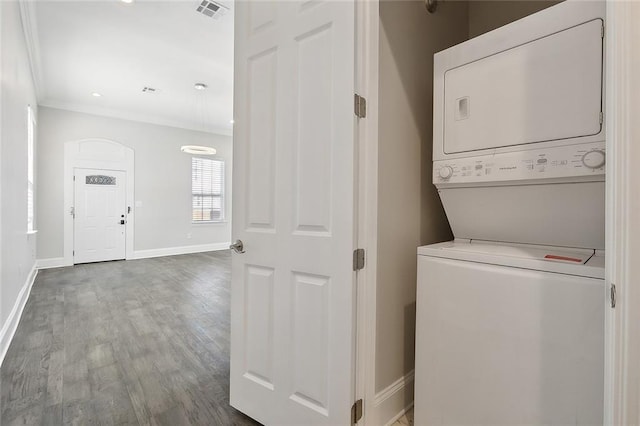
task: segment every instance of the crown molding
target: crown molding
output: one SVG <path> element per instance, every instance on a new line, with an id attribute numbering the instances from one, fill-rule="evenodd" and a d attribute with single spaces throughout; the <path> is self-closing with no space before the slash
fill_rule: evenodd
<path id="1" fill-rule="evenodd" d="M 188 130 L 227 136 L 232 136 L 232 129 L 228 129 L 216 127 L 203 128 L 202 126 L 195 126 L 191 123 L 163 118 L 150 114 L 131 112 L 122 110 L 84 105 L 77 103 L 60 101 L 45 99 L 39 103 L 39 106 L 87 114 L 130 121 L 157 125 L 178 128 Z"/>
<path id="2" fill-rule="evenodd" d="M 33 82 L 37 99 L 40 100 L 45 96 L 45 86 L 42 71 L 40 49 L 36 15 L 35 10 L 35 2 L 26 0 L 19 0 L 20 11 L 25 42 L 29 59 Z"/>

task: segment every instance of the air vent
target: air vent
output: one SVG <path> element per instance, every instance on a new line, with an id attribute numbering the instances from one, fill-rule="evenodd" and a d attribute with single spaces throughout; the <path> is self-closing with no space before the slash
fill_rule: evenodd
<path id="1" fill-rule="evenodd" d="M 154 93 L 158 91 L 158 90 L 152 87 L 145 86 L 142 90 L 143 93 Z"/>
<path id="2" fill-rule="evenodd" d="M 219 3 L 214 2 L 207 0 L 202 0 L 202 1 L 196 10 L 200 13 L 212 18 L 217 19 L 222 16 L 228 11 L 227 7 Z"/>

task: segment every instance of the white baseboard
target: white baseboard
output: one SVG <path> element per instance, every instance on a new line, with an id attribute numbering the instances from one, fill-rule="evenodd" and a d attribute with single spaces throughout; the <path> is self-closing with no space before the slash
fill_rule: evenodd
<path id="1" fill-rule="evenodd" d="M 408 412 L 410 411 L 414 404 L 413 400 L 403 409 L 393 417 L 386 423 L 385 422 L 385 426 L 390 426 L 392 425 L 403 416 Z"/>
<path id="2" fill-rule="evenodd" d="M 168 256 L 213 251 L 224 250 L 228 249 L 230 244 L 229 242 L 220 243 L 206 244 L 188 246 L 141 250 L 137 250 L 133 252 L 133 255 L 128 258 L 129 260 Z M 36 269 L 45 269 L 72 266 L 72 264 L 67 263 L 63 257 L 58 258 L 37 259 L 36 263 Z"/>
<path id="3" fill-rule="evenodd" d="M 45 269 L 62 267 L 67 266 L 72 266 L 64 262 L 66 260 L 62 257 L 58 258 L 54 258 L 40 259 L 36 260 L 36 269 Z"/>
<path id="4" fill-rule="evenodd" d="M 158 257 L 204 252 L 212 251 L 225 250 L 229 248 L 230 243 L 228 242 L 220 243 L 206 244 L 187 246 L 163 248 L 158 249 L 136 250 L 130 259 L 140 259 Z"/>
<path id="5" fill-rule="evenodd" d="M 373 404 L 373 410 L 367 415 L 371 422 L 366 422 L 375 425 L 391 425 L 409 410 L 413 406 L 414 396 L 414 369 L 407 374 L 394 382 L 380 392 L 376 393 Z"/>
<path id="6" fill-rule="evenodd" d="M 5 323 L 0 331 L 0 364 L 1 366 L 15 333 L 30 293 L 38 271 L 35 265 L 34 265 L 29 274 L 25 283 L 22 288 L 12 309 Z"/>

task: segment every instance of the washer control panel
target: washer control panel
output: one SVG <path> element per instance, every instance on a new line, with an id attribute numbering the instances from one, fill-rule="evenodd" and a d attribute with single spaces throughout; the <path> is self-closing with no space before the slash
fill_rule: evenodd
<path id="1" fill-rule="evenodd" d="M 433 184 L 498 182 L 587 176 L 604 175 L 606 162 L 605 141 L 592 143 L 557 147 L 538 150 L 519 151 L 450 160 L 433 161 Z"/>

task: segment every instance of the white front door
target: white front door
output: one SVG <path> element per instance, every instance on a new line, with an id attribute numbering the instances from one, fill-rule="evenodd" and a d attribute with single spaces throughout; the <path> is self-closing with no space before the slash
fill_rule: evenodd
<path id="1" fill-rule="evenodd" d="M 126 205 L 126 172 L 120 171 L 89 169 L 75 169 L 74 182 L 74 264 L 103 261 L 125 259 Z"/>
<path id="2" fill-rule="evenodd" d="M 242 240 L 245 252 L 233 254 L 231 326 L 231 405 L 266 425 L 348 425 L 354 396 L 355 334 L 355 273 L 351 270 L 355 236 L 354 180 L 355 172 L 354 59 L 355 7 L 351 1 L 235 2 L 235 110 L 233 198 L 233 238 Z"/>

